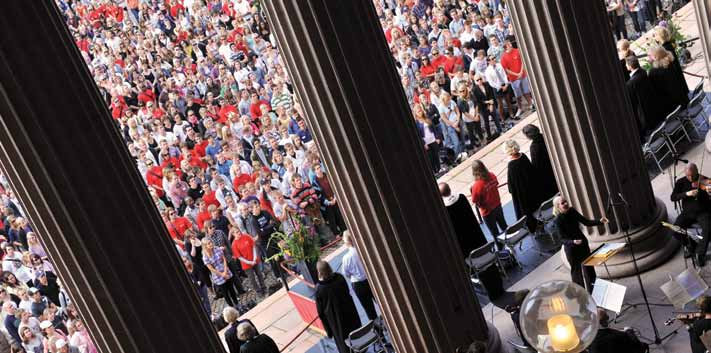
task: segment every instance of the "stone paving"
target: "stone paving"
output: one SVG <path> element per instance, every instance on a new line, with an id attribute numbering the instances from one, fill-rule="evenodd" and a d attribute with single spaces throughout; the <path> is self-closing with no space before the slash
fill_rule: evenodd
<path id="1" fill-rule="evenodd" d="M 322 352 L 323 335 L 305 327 L 284 289 L 280 289 L 242 317 L 252 320 L 260 331 L 271 336 L 281 349 L 294 340 L 283 352 L 301 353 L 306 352 Z M 508 139 L 514 139 L 520 144 L 523 152 L 527 152 L 530 144 L 520 130 L 527 124 L 538 125 L 538 115 L 533 112 L 496 140 L 479 150 L 465 161 L 440 178 L 439 182 L 448 182 L 454 191 L 469 196 L 472 179 L 470 168 L 473 161 L 480 158 L 502 183 L 506 183 L 507 159 L 501 148 L 501 144 Z M 653 346 L 651 350 L 677 353 L 690 352 L 687 333 L 677 322 L 668 327 L 663 324 L 672 314 L 672 308 L 665 306 L 652 306 L 652 315 L 662 337 L 680 327 L 677 334 L 673 335 L 660 346 Z M 641 275 L 650 303 L 666 305 L 666 300 L 659 289 L 660 285 L 668 280 L 669 275 L 677 274 L 685 269 L 683 257 L 679 251 L 675 257 L 663 265 Z M 532 287 L 551 279 L 569 279 L 569 272 L 564 266 L 560 256 L 556 253 L 534 269 L 526 268 L 527 275 L 506 290 L 511 291 Z M 646 338 L 653 338 L 650 320 L 645 308 L 639 306 L 624 312 L 614 327 L 634 327 Z M 499 331 L 504 342 L 508 340 L 518 342 L 512 322 L 506 312 L 489 303 L 482 308 L 486 317 Z M 667 161 L 664 173 L 654 176 L 652 186 L 658 198 L 664 201 L 672 219 L 677 216 L 669 199 L 671 167 Z M 698 37 L 698 31 L 693 6 L 689 3 L 675 14 L 674 18 L 688 38 Z M 683 157 L 700 164 L 703 174 L 711 176 L 711 160 L 706 163 L 701 162 L 708 158 L 702 144 L 696 144 L 685 153 Z M 628 287 L 625 303 L 642 303 L 641 291 L 636 277 L 629 277 L 615 281 Z M 684 70 L 693 74 L 707 76 L 700 43 L 696 43 L 690 50 L 695 60 Z M 512 198 L 504 186 L 500 191 L 503 204 L 509 203 Z M 711 284 L 711 266 L 707 265 L 701 272 L 703 278 Z M 693 87 L 699 82 L 700 78 L 687 74 L 688 87 Z M 512 348 L 506 344 L 507 350 Z"/>

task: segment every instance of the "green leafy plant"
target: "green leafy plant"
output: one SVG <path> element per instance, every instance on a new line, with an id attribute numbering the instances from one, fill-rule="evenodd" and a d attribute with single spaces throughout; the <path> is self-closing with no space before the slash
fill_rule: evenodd
<path id="1" fill-rule="evenodd" d="M 279 231 L 272 233 L 269 240 L 268 247 L 276 243 L 280 251 L 267 260 L 276 260 L 283 257 L 289 262 L 298 262 L 302 261 L 309 262 L 316 262 L 320 257 L 321 253 L 318 236 L 313 228 L 306 226 L 301 218 L 289 216 L 288 221 L 295 231 L 289 233 L 279 232 Z"/>

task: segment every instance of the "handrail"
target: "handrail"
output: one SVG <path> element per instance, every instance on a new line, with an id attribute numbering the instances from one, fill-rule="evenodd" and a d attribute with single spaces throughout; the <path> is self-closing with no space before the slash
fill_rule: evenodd
<path id="1" fill-rule="evenodd" d="M 298 333 L 282 348 L 281 348 L 279 352 L 283 352 L 301 336 L 315 321 L 319 319 L 318 315 L 310 322 Z"/>

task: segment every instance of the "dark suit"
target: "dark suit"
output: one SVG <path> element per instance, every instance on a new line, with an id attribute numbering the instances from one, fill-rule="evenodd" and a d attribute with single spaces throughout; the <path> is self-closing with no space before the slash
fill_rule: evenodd
<path id="1" fill-rule="evenodd" d="M 239 320 L 231 324 L 224 333 L 225 341 L 228 347 L 229 353 L 240 353 L 241 348 L 245 342 L 238 339 L 237 336 L 237 327 L 240 323 L 247 322 L 251 324 L 252 326 L 256 328 L 250 320 Z"/>
<path id="2" fill-rule="evenodd" d="M 665 117 L 660 111 L 658 94 L 654 86 L 645 71 L 640 68 L 635 71 L 630 77 L 626 84 L 626 88 L 632 104 L 633 111 L 635 115 L 640 134 L 640 138 L 643 138 L 661 123 Z"/>
<path id="3" fill-rule="evenodd" d="M 275 342 L 268 336 L 264 334 L 262 334 L 255 337 L 243 344 L 241 348 L 240 353 L 279 353 L 279 349 Z"/>
<path id="4" fill-rule="evenodd" d="M 641 353 L 646 351 L 646 347 L 635 337 L 625 332 L 609 328 L 605 328 L 601 327 L 589 348 L 590 353 L 603 353 L 614 352 L 637 353 Z"/>
<path id="5" fill-rule="evenodd" d="M 493 119 L 497 129 L 497 133 L 501 133 L 502 127 L 499 118 L 496 114 L 497 100 L 494 88 L 490 86 L 488 82 L 484 82 L 484 90 L 475 84 L 472 89 L 472 97 L 475 101 L 477 105 L 479 114 L 484 122 L 484 126 L 487 134 L 487 138 L 491 139 L 492 135 L 489 123 L 489 119 Z M 494 108 L 490 111 L 486 102 L 489 100 L 494 100 Z"/>

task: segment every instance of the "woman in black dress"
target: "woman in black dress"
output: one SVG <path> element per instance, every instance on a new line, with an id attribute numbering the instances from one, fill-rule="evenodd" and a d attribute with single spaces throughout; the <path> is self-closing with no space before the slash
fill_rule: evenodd
<path id="1" fill-rule="evenodd" d="M 597 277 L 593 266 L 583 266 L 582 263 L 591 253 L 587 239 L 583 234 L 580 228 L 580 224 L 590 227 L 603 225 L 609 222 L 604 216 L 599 220 L 590 220 L 581 215 L 576 209 L 570 206 L 567 200 L 563 196 L 558 196 L 553 200 L 554 207 L 553 212 L 556 217 L 555 223 L 563 242 L 565 254 L 570 266 L 571 272 L 571 280 L 575 283 L 585 288 L 592 294 L 592 285 Z"/>
<path id="2" fill-rule="evenodd" d="M 673 70 L 678 77 L 680 84 L 684 85 L 679 87 L 688 93 L 689 89 L 684 76 L 680 61 L 673 43 L 672 42 L 671 34 L 669 30 L 665 27 L 657 26 L 654 31 L 654 38 L 657 43 L 665 49 L 672 54 L 673 58 L 672 66 Z"/>
<path id="3" fill-rule="evenodd" d="M 533 213 L 538 209 L 543 200 L 541 190 L 541 186 L 537 172 L 526 155 L 520 152 L 520 147 L 516 141 L 509 140 L 504 143 L 503 147 L 505 152 L 509 157 L 507 177 L 508 189 L 511 195 L 517 220 L 527 215 L 527 227 L 530 232 L 534 231 L 537 226 L 537 220 L 533 217 Z"/>
<path id="4" fill-rule="evenodd" d="M 673 111 L 678 106 L 686 107 L 689 102 L 687 86 L 682 74 L 679 73 L 673 64 L 674 60 L 673 54 L 659 45 L 651 50 L 651 57 L 653 58 L 652 67 L 649 72 L 648 76 L 652 84 L 659 94 L 660 101 L 660 106 L 663 107 L 664 114 L 667 115 Z"/>
<path id="5" fill-rule="evenodd" d="M 529 154 L 531 162 L 538 174 L 540 184 L 541 196 L 543 200 L 548 200 L 558 193 L 558 188 L 552 166 L 544 139 L 539 128 L 531 123 L 523 127 L 522 132 L 531 142 Z"/>

